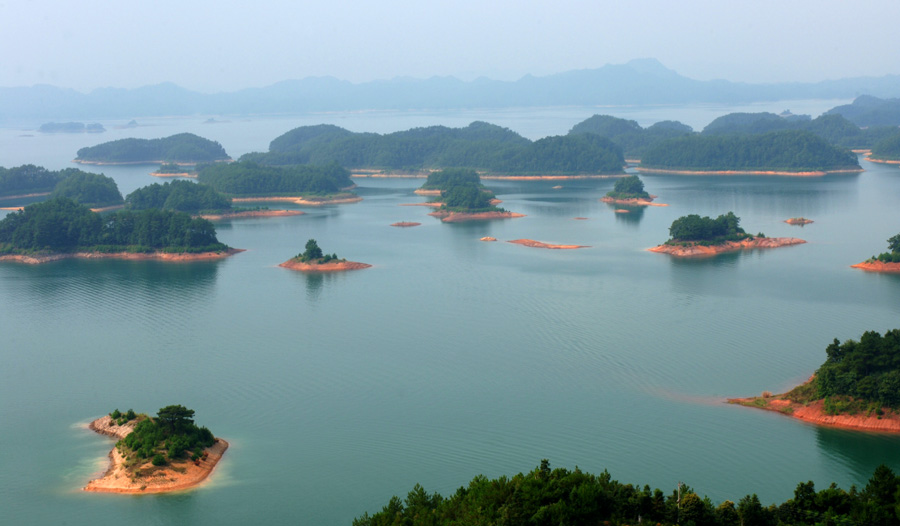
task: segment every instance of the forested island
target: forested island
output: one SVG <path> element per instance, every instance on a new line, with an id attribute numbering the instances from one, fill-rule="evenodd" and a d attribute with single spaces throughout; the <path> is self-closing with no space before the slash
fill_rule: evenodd
<path id="1" fill-rule="evenodd" d="M 108 415 L 92 421 L 88 427 L 96 432 L 119 439 L 110 453 L 110 466 L 103 476 L 90 482 L 84 487 L 84 491 L 119 493 L 157 493 L 181 490 L 196 486 L 208 477 L 228 447 L 228 443 L 220 438 L 215 438 L 208 428 L 198 426 L 193 422 L 194 411 L 180 405 L 170 405 L 160 409 L 155 417 L 136 413 L 130 409 L 124 414 L 117 409 Z"/>
<path id="2" fill-rule="evenodd" d="M 190 133 L 182 133 L 163 138 L 150 139 L 125 138 L 79 149 L 74 162 L 89 164 L 138 164 L 161 163 L 187 163 L 191 164 L 208 162 L 229 161 L 229 157 L 222 146 L 217 142 L 206 139 Z"/>
<path id="3" fill-rule="evenodd" d="M 888 247 L 888 251 L 872 257 L 861 263 L 853 265 L 852 268 L 859 268 L 867 271 L 893 273 L 900 273 L 900 233 L 887 239 Z"/>
<path id="4" fill-rule="evenodd" d="M 663 244 L 649 249 L 653 252 L 665 253 L 679 257 L 698 257 L 709 256 L 732 251 L 757 248 L 773 248 L 804 243 L 804 240 L 795 238 L 768 238 L 761 232 L 755 236 L 747 233 L 740 226 L 740 219 L 731 211 L 714 219 L 707 216 L 702 217 L 696 214 L 692 214 L 675 219 L 670 227 L 670 239 Z"/>
<path id="5" fill-rule="evenodd" d="M 334 162 L 345 168 L 385 171 L 423 172 L 427 170 L 450 168 L 471 168 L 490 175 L 539 177 L 544 176 L 593 176 L 622 173 L 624 158 L 620 148 L 607 139 L 594 134 L 578 134 L 548 137 L 533 142 L 508 129 L 484 122 L 474 122 L 463 128 L 437 126 L 418 128 L 381 135 L 374 133 L 354 133 L 333 125 L 306 126 L 294 129 L 273 140 L 267 153 L 252 153 L 242 156 L 241 160 L 270 165 L 326 164 Z"/>
<path id="6" fill-rule="evenodd" d="M 336 253 L 332 254 L 324 254 L 315 239 L 309 239 L 306 244 L 304 251 L 293 258 L 280 264 L 281 267 L 308 273 L 313 273 L 332 272 L 362 269 L 372 267 L 368 264 L 349 261 L 338 257 Z"/>
<path id="7" fill-rule="evenodd" d="M 851 104 L 838 106 L 827 111 L 824 115 L 840 115 L 861 127 L 890 127 L 895 128 L 900 125 L 900 98 L 883 99 L 869 95 L 860 95 Z"/>
<path id="8" fill-rule="evenodd" d="M 668 206 L 664 204 L 651 202 L 657 197 L 648 193 L 644 189 L 644 184 L 638 176 L 634 175 L 630 175 L 616 181 L 612 190 L 608 192 L 600 201 L 618 205 L 633 206 Z"/>
<path id="9" fill-rule="evenodd" d="M 756 494 L 745 495 L 735 502 L 727 500 L 717 506 L 707 497 L 702 497 L 689 485 L 680 485 L 668 492 L 645 485 L 618 482 L 606 471 L 596 475 L 577 469 L 551 468 L 546 458 L 531 472 L 492 479 L 479 475 L 448 497 L 428 492 L 417 483 L 404 499 L 395 496 L 378 512 L 364 514 L 353 521 L 353 526 L 451 526 L 525 525 L 597 525 L 620 526 L 642 524 L 662 526 L 682 525 L 705 526 L 781 526 L 844 525 L 889 526 L 897 524 L 896 510 L 900 504 L 900 478 L 888 466 L 878 466 L 864 488 L 841 489 L 833 484 L 817 492 L 812 481 L 798 483 L 792 498 L 778 505 L 763 506 Z"/>
<path id="10" fill-rule="evenodd" d="M 874 331 L 866 331 L 858 341 L 850 339 L 841 343 L 837 338 L 826 347 L 827 359 L 807 382 L 786 393 L 775 395 L 765 392 L 760 397 L 729 399 L 730 403 L 776 411 L 806 421 L 822 425 L 877 431 L 900 432 L 900 329 L 892 329 L 883 335 Z"/>
<path id="11" fill-rule="evenodd" d="M 197 174 L 195 165 L 182 165 L 175 163 L 163 163 L 160 167 L 150 174 L 156 177 L 181 177 L 196 178 Z"/>
<path id="12" fill-rule="evenodd" d="M 446 169 L 430 173 L 422 189 L 431 195 L 439 195 L 440 208 L 428 215 L 439 218 L 444 222 L 459 222 L 466 221 L 523 217 L 523 215 L 510 212 L 495 205 L 497 201 L 493 192 L 482 185 L 478 173 L 471 169 Z"/>
<path id="13" fill-rule="evenodd" d="M 709 123 L 702 131 L 702 135 L 756 135 L 785 130 L 807 131 L 816 135 L 835 146 L 857 150 L 870 148 L 880 140 L 897 132 L 896 126 L 880 126 L 863 128 L 839 114 L 827 113 L 814 119 L 807 115 L 785 114 L 781 115 L 765 112 L 757 113 L 733 113 L 721 116 Z"/>
<path id="14" fill-rule="evenodd" d="M 10 213 L 0 221 L 0 259 L 30 263 L 39 263 L 72 257 L 85 258 L 104 258 L 184 260 L 221 258 L 239 252 L 219 242 L 213 225 L 208 221 L 180 212 L 151 209 L 140 211 L 123 210 L 103 216 L 70 199 L 55 198 L 50 200 L 26 206 L 23 210 Z"/>
<path id="15" fill-rule="evenodd" d="M 126 207 L 130 210 L 140 210 L 157 209 L 183 212 L 213 220 L 253 217 L 303 215 L 304 212 L 297 210 L 273 210 L 258 208 L 247 209 L 234 207 L 231 199 L 208 185 L 176 180 L 162 184 L 156 183 L 137 189 L 126 197 Z"/>
<path id="16" fill-rule="evenodd" d="M 302 204 L 314 205 L 361 201 L 357 195 L 345 190 L 354 186 L 348 171 L 335 163 L 325 165 L 269 166 L 250 161 L 241 161 L 236 163 L 203 165 L 198 168 L 198 181 L 234 199 L 244 201 L 262 201 L 280 198 Z"/>
<path id="17" fill-rule="evenodd" d="M 787 130 L 755 135 L 690 135 L 663 141 L 647 151 L 642 158 L 638 171 L 651 172 L 716 174 L 738 173 L 782 175 L 822 175 L 835 172 L 856 172 L 862 170 L 855 155 L 848 150 L 830 145 L 823 139 L 809 132 L 796 130 Z"/>
<path id="18" fill-rule="evenodd" d="M 658 122 L 647 128 L 642 128 L 636 121 L 619 118 L 607 115 L 593 115 L 593 116 L 577 124 L 569 131 L 569 135 L 589 133 L 607 138 L 622 149 L 626 160 L 639 160 L 645 151 L 656 144 L 667 139 L 692 134 L 694 130 L 689 126 L 677 121 L 664 121 Z"/>
<path id="19" fill-rule="evenodd" d="M 101 133 L 106 131 L 104 127 L 99 123 L 93 123 L 86 125 L 81 122 L 69 122 L 63 123 L 49 122 L 43 124 L 39 127 L 38 131 L 42 133 Z"/>
<path id="20" fill-rule="evenodd" d="M 87 172 L 74 168 L 69 168 L 57 171 L 51 171 L 35 165 L 24 165 L 7 169 L 0 166 L 0 198 L 11 199 L 29 197 L 39 197 L 44 195 L 68 198 L 93 208 L 115 207 L 123 204 L 123 199 L 114 180 L 101 174 Z"/>
<path id="21" fill-rule="evenodd" d="M 867 158 L 867 160 L 892 164 L 900 164 L 900 133 L 895 128 L 892 134 L 877 142 L 871 149 L 871 153 Z"/>

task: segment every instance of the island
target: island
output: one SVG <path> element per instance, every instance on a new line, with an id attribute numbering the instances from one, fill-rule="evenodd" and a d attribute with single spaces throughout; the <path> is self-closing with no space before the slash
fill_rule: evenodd
<path id="1" fill-rule="evenodd" d="M 38 131 L 42 133 L 101 133 L 105 131 L 105 128 L 99 123 L 93 123 L 86 125 L 81 122 L 71 122 L 63 123 L 49 122 L 43 124 L 39 127 Z"/>
<path id="2" fill-rule="evenodd" d="M 515 239 L 507 242 L 514 244 L 517 244 L 534 248 L 555 249 L 572 249 L 589 248 L 589 246 L 579 245 L 550 244 L 529 239 Z"/>
<path id="3" fill-rule="evenodd" d="M 193 178 L 197 178 L 196 165 L 192 164 L 164 163 L 158 169 L 149 174 L 155 177 L 168 178 L 176 177 Z"/>
<path id="4" fill-rule="evenodd" d="M 815 221 L 802 217 L 795 217 L 785 220 L 784 222 L 791 225 L 797 225 L 802 226 L 813 223 Z"/>
<path id="5" fill-rule="evenodd" d="M 111 210 L 122 206 L 124 201 L 115 181 L 106 175 L 87 172 L 74 168 L 69 168 L 57 171 L 51 171 L 35 165 L 24 165 L 7 169 L 0 166 L 0 199 L 7 200 L 40 198 L 48 196 L 52 198 L 60 197 L 67 198 L 88 206 L 97 211 Z"/>
<path id="6" fill-rule="evenodd" d="M 92 421 L 88 427 L 98 433 L 118 439 L 113 450 L 109 453 L 110 465 L 102 477 L 92 480 L 84 487 L 84 491 L 132 494 L 172 492 L 195 487 L 208 478 L 228 447 L 228 442 L 215 436 L 205 427 L 197 427 L 193 420 L 194 411 L 178 404 L 160 408 L 155 418 L 144 414 L 136 414 L 131 408 L 124 414 L 117 409 L 108 415 Z"/>
<path id="7" fill-rule="evenodd" d="M 308 273 L 323 273 L 363 269 L 371 267 L 372 265 L 356 262 L 349 261 L 340 258 L 335 254 L 324 254 L 315 239 L 309 239 L 306 244 L 304 251 L 293 258 L 278 265 L 281 267 Z"/>
<path id="8" fill-rule="evenodd" d="M 796 130 L 785 130 L 756 135 L 688 135 L 667 140 L 659 143 L 645 153 L 638 171 L 678 174 L 723 175 L 749 174 L 754 175 L 819 176 L 831 173 L 854 173 L 862 171 L 856 155 L 849 150 L 831 145 L 824 139 L 808 131 Z"/>
<path id="9" fill-rule="evenodd" d="M 276 217 L 301 215 L 305 213 L 298 210 L 272 210 L 260 208 L 235 208 L 230 198 L 218 192 L 212 186 L 181 180 L 176 180 L 162 184 L 156 183 L 137 189 L 125 198 L 126 206 L 129 210 L 146 210 L 151 209 L 170 210 L 188 213 L 194 216 L 212 220 L 258 217 Z"/>
<path id="10" fill-rule="evenodd" d="M 182 133 L 163 138 L 149 139 L 125 138 L 79 149 L 74 162 L 85 164 L 111 165 L 126 164 L 199 163 L 226 162 L 231 160 L 221 145 L 217 142 L 206 139 L 190 133 Z"/>
<path id="11" fill-rule="evenodd" d="M 444 223 L 525 217 L 524 215 L 510 212 L 495 205 L 500 202 L 491 191 L 481 184 L 479 174 L 473 169 L 445 169 L 430 173 L 422 190 L 439 192 L 439 200 L 428 203 L 420 203 L 426 206 L 433 206 L 439 209 L 427 215 L 440 218 Z"/>
<path id="12" fill-rule="evenodd" d="M 576 177 L 581 178 L 604 177 L 623 174 L 624 159 L 620 148 L 603 136 L 583 133 L 548 137 L 532 141 L 506 128 L 484 122 L 474 122 L 463 128 L 436 126 L 418 128 L 386 134 L 352 132 L 334 125 L 304 126 L 291 130 L 271 141 L 268 152 L 254 152 L 243 155 L 240 160 L 275 166 L 302 165 L 306 164 L 323 165 L 334 161 L 360 175 L 388 177 L 393 176 L 427 175 L 430 171 L 451 168 L 471 168 L 479 171 L 483 177 L 540 179 Z"/>
<path id="13" fill-rule="evenodd" d="M 600 201 L 617 205 L 634 206 L 668 206 L 667 204 L 651 202 L 658 196 L 651 195 L 644 190 L 644 185 L 640 178 L 636 175 L 631 175 L 617 180 L 612 191 L 608 192 Z"/>
<path id="14" fill-rule="evenodd" d="M 748 234 L 739 226 L 740 220 L 732 211 L 713 219 L 692 214 L 675 219 L 670 227 L 670 239 L 661 245 L 648 249 L 652 252 L 665 253 L 677 257 L 706 257 L 733 251 L 760 248 L 774 248 L 805 243 L 801 238 L 767 238 L 762 232 L 755 236 Z"/>
<path id="15" fill-rule="evenodd" d="M 50 200 L 26 206 L 23 210 L 10 213 L 0 221 L 0 261 L 12 261 L 34 264 L 73 258 L 158 259 L 168 261 L 184 261 L 218 259 L 241 252 L 218 241 L 214 226 L 209 221 L 180 212 L 152 209 L 140 211 L 123 210 L 103 216 L 70 199 L 55 198 Z"/>
<path id="16" fill-rule="evenodd" d="M 853 268 L 857 268 L 871 272 L 894 273 L 900 273 L 900 233 L 888 239 L 888 251 L 872 257 L 865 261 L 851 266 Z"/>
<path id="17" fill-rule="evenodd" d="M 247 161 L 225 164 L 211 164 L 198 167 L 198 181 L 231 198 L 233 202 L 290 202 L 301 205 L 316 206 L 359 202 L 362 198 L 347 190 L 355 186 L 347 170 L 334 163 L 320 166 L 311 165 L 289 166 L 270 166 Z"/>
<path id="18" fill-rule="evenodd" d="M 788 392 L 776 395 L 766 392 L 757 397 L 728 399 L 730 403 L 774 411 L 805 421 L 821 425 L 873 431 L 900 432 L 900 329 L 892 329 L 883 335 L 874 331 L 866 331 L 858 341 L 850 339 L 842 343 L 836 338 L 826 348 L 827 359 L 809 380 Z"/>
<path id="19" fill-rule="evenodd" d="M 792 497 L 780 504 L 763 505 L 757 494 L 737 495 L 716 505 L 710 498 L 702 496 L 689 486 L 679 483 L 677 488 L 653 489 L 649 486 L 618 481 L 607 471 L 595 474 L 579 469 L 551 468 L 549 459 L 542 459 L 539 465 L 527 472 L 490 478 L 480 474 L 447 496 L 426 491 L 422 485 L 416 483 L 403 499 L 394 495 L 385 504 L 373 506 L 373 513 L 366 512 L 352 521 L 352 526 L 385 526 L 396 524 L 415 526 L 499 525 L 503 524 L 566 525 L 600 525 L 617 526 L 632 525 L 773 526 L 846 525 L 887 526 L 896 524 L 897 489 L 900 479 L 886 464 L 878 466 L 865 486 L 845 490 L 834 484 L 826 484 L 818 492 L 813 481 L 798 483 Z"/>

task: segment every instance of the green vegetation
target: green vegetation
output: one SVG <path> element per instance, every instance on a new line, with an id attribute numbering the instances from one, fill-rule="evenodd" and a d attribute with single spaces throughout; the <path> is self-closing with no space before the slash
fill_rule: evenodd
<path id="1" fill-rule="evenodd" d="M 235 196 L 254 197 L 314 195 L 319 196 L 332 196 L 340 193 L 342 189 L 353 185 L 348 171 L 334 163 L 323 166 L 308 165 L 279 167 L 262 165 L 254 162 L 244 161 L 226 164 L 205 165 L 198 168 L 198 181 L 224 194 Z"/>
<path id="2" fill-rule="evenodd" d="M 193 420 L 194 411 L 179 405 L 171 405 L 160 409 L 156 418 L 139 415 L 133 431 L 115 445 L 126 460 L 126 467 L 138 467 L 149 459 L 154 466 L 160 466 L 184 458 L 188 452 L 191 457 L 201 454 L 203 449 L 211 446 L 216 442 L 213 435 L 206 427 L 197 427 Z"/>
<path id="3" fill-rule="evenodd" d="M 135 190 L 126 197 L 127 208 L 131 210 L 143 210 L 152 209 L 171 210 L 195 214 L 203 212 L 220 212 L 233 210 L 231 200 L 208 185 L 198 184 L 188 181 L 171 181 L 163 184 L 155 183 Z"/>
<path id="4" fill-rule="evenodd" d="M 305 251 L 294 257 L 302 263 L 321 264 L 336 261 L 345 261 L 337 257 L 336 253 L 330 255 L 328 254 L 323 254 L 315 239 L 309 239 L 305 246 Z"/>
<path id="5" fill-rule="evenodd" d="M 487 189 L 481 184 L 479 176 L 475 170 L 460 168 L 450 168 L 430 173 L 422 189 L 441 190 L 440 200 L 442 204 L 441 209 L 454 212 L 471 213 L 499 211 L 505 210 L 490 204 L 495 197 L 492 191 Z"/>
<path id="6" fill-rule="evenodd" d="M 900 161 L 900 133 L 894 128 L 891 135 L 888 136 L 874 144 L 871 149 L 871 158 L 877 160 L 883 160 Z"/>
<path id="7" fill-rule="evenodd" d="M 154 139 L 145 139 L 127 138 L 104 143 L 91 147 L 78 149 L 76 161 L 82 161 L 112 163 L 148 163 L 164 161 L 173 162 L 185 162 L 189 163 L 223 161 L 230 158 L 219 143 L 198 136 L 190 133 L 183 133 L 164 138 Z"/>
<path id="8" fill-rule="evenodd" d="M 472 169 L 458 168 L 449 168 L 429 173 L 426 181 L 421 188 L 427 190 L 443 190 L 452 186 L 462 184 L 470 184 L 481 185 L 480 177 L 476 171 Z"/>
<path id="9" fill-rule="evenodd" d="M 90 173 L 75 169 L 66 169 L 61 172 L 64 177 L 56 186 L 51 194 L 51 198 L 67 198 L 93 208 L 121 205 L 124 201 L 115 181 L 111 178 L 102 174 Z"/>
<path id="10" fill-rule="evenodd" d="M 635 175 L 631 175 L 617 180 L 612 191 L 608 192 L 606 196 L 616 199 L 647 199 L 651 196 L 644 189 L 643 183 L 639 177 Z"/>
<path id="11" fill-rule="evenodd" d="M 105 131 L 105 128 L 99 123 L 93 123 L 86 125 L 80 122 L 75 122 L 61 123 L 49 122 L 41 125 L 38 131 L 42 133 L 100 133 Z"/>
<path id="12" fill-rule="evenodd" d="M 570 135 L 587 133 L 594 134 L 607 138 L 622 149 L 626 158 L 640 158 L 647 149 L 664 140 L 694 133 L 691 127 L 677 121 L 665 121 L 659 122 L 647 128 L 643 128 L 635 121 L 618 118 L 607 115 L 595 115 L 577 124 L 569 131 Z"/>
<path id="13" fill-rule="evenodd" d="M 241 160 L 270 165 L 295 165 L 310 164 L 321 165 L 333 162 L 348 168 L 369 168 L 399 170 L 417 170 L 451 168 L 469 168 L 500 174 L 554 174 L 621 173 L 624 162 L 620 149 L 607 139 L 591 134 L 580 134 L 545 138 L 533 142 L 505 128 L 482 122 L 475 122 L 464 128 L 451 128 L 440 126 L 413 129 L 383 135 L 371 133 L 354 133 L 332 125 L 305 126 L 292 130 L 272 141 L 268 153 L 253 153 L 242 156 Z"/>
<path id="14" fill-rule="evenodd" d="M 855 153 L 830 145 L 823 139 L 807 131 L 789 130 L 756 135 L 695 135 L 666 140 L 647 151 L 642 158 L 642 166 L 646 168 L 681 170 L 720 171 L 784 171 L 791 172 L 860 169 Z"/>
<path id="15" fill-rule="evenodd" d="M 69 199 L 57 198 L 27 206 L 21 211 L 10 213 L 0 221 L 0 254 L 52 253 L 84 251 L 103 252 L 191 252 L 221 251 L 229 248 L 217 240 L 215 229 L 209 221 L 202 219 L 194 219 L 185 213 L 152 209 L 135 212 L 125 210 L 103 216 Z"/>
<path id="16" fill-rule="evenodd" d="M 874 127 L 879 126 L 895 128 L 900 125 L 900 98 L 883 99 L 867 95 L 863 95 L 856 98 L 851 104 L 835 107 L 828 111 L 826 115 L 838 114 L 848 119 L 860 127 Z"/>
<path id="17" fill-rule="evenodd" d="M 739 225 L 740 219 L 731 211 L 714 219 L 707 216 L 701 217 L 695 213 L 675 219 L 670 227 L 670 239 L 666 244 L 683 244 L 688 243 L 692 244 L 711 245 L 719 244 L 729 241 L 737 241 L 755 236 L 747 234 Z M 761 232 L 755 237 L 765 237 Z"/>
<path id="18" fill-rule="evenodd" d="M 602 524 L 612 526 L 644 524 L 698 526 L 778 526 L 849 525 L 894 526 L 898 523 L 896 510 L 900 504 L 900 479 L 885 465 L 878 466 L 862 491 L 852 486 L 849 491 L 838 488 L 835 483 L 817 492 L 812 481 L 797 484 L 793 497 L 781 504 L 764 507 L 756 494 L 746 495 L 735 502 L 727 500 L 717 506 L 707 497 L 701 497 L 691 487 L 683 485 L 667 494 L 659 489 L 623 483 L 612 479 L 608 471 L 595 475 L 578 470 L 550 469 L 548 460 L 543 460 L 540 466 L 528 473 L 489 479 L 481 474 L 447 498 L 436 493 L 430 494 L 417 483 L 404 500 L 394 496 L 379 512 L 363 515 L 353 521 L 353 526 L 445 526 L 530 525 L 541 526 Z"/>
<path id="19" fill-rule="evenodd" d="M 29 164 L 11 168 L 0 167 L 0 197 L 17 196 L 30 194 L 49 193 L 55 188 L 57 184 L 75 169 L 70 169 L 59 171 L 51 171 L 39 166 Z"/>
<path id="20" fill-rule="evenodd" d="M 185 166 L 174 163 L 164 163 L 153 173 L 162 174 L 177 174 L 190 172 L 188 166 Z"/>
<path id="21" fill-rule="evenodd" d="M 887 263 L 900 263 L 900 233 L 887 240 L 889 252 L 885 252 L 872 259 L 875 260 Z"/>
<path id="22" fill-rule="evenodd" d="M 808 131 L 822 138 L 832 145 L 848 148 L 859 149 L 871 148 L 877 141 L 895 132 L 897 127 L 886 126 L 862 128 L 838 114 L 826 114 L 814 119 L 799 115 L 781 116 L 765 112 L 758 113 L 734 113 L 722 116 L 711 122 L 703 131 L 702 135 L 750 135 L 789 130 Z"/>

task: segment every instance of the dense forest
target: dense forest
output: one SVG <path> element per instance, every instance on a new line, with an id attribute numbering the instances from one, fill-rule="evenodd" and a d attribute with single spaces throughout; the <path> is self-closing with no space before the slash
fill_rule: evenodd
<path id="1" fill-rule="evenodd" d="M 851 104 L 838 106 L 827 111 L 826 115 L 839 114 L 861 127 L 871 127 L 890 126 L 895 128 L 900 125 L 900 98 L 883 99 L 868 95 L 860 95 Z"/>
<path id="2" fill-rule="evenodd" d="M 529 473 L 490 479 L 480 474 L 448 497 L 428 492 L 418 483 L 403 500 L 395 496 L 378 512 L 363 515 L 353 521 L 353 526 L 455 526 L 522 525 L 545 526 L 572 525 L 607 525 L 611 526 L 643 524 L 697 526 L 813 526 L 823 525 L 894 526 L 899 524 L 897 512 L 900 507 L 900 480 L 891 469 L 883 465 L 877 468 L 864 488 L 841 489 L 834 484 L 817 491 L 812 481 L 797 484 L 793 497 L 778 505 L 763 506 L 756 494 L 746 495 L 735 502 L 728 500 L 716 505 L 707 497 L 702 497 L 688 485 L 682 485 L 668 493 L 658 489 L 614 481 L 606 470 L 598 476 L 577 469 L 551 468 L 546 459 Z"/>
<path id="3" fill-rule="evenodd" d="M 155 419 L 146 415 L 135 415 L 132 410 L 123 415 L 117 409 L 109 415 L 117 425 L 122 425 L 132 420 L 138 420 L 132 432 L 115 444 L 126 460 L 126 468 L 142 465 L 148 458 L 154 466 L 161 466 L 185 457 L 188 452 L 192 460 L 198 460 L 202 455 L 202 450 L 213 445 L 215 441 L 213 434 L 205 427 L 197 427 L 193 420 L 194 411 L 178 404 L 160 408 Z"/>
<path id="4" fill-rule="evenodd" d="M 714 219 L 707 216 L 702 217 L 696 214 L 692 214 L 680 217 L 673 222 L 670 227 L 670 239 L 667 244 L 688 243 L 711 245 L 730 241 L 735 241 L 750 237 L 739 225 L 741 220 L 731 210 L 727 214 L 721 215 Z M 757 237 L 765 237 L 761 232 Z"/>
<path id="5" fill-rule="evenodd" d="M 232 210 L 232 204 L 230 199 L 217 191 L 211 186 L 187 181 L 172 181 L 162 184 L 156 183 L 137 189 L 128 195 L 125 201 L 128 209 L 133 210 L 159 209 L 164 210 L 171 210 L 195 214 L 202 212 L 219 212 Z"/>
<path id="6" fill-rule="evenodd" d="M 127 138 L 104 143 L 91 147 L 78 149 L 76 161 L 100 162 L 109 163 L 134 163 L 179 162 L 189 163 L 223 161 L 230 159 L 223 147 L 217 142 L 206 139 L 190 133 L 182 133 L 164 138 L 148 139 Z"/>
<path id="7" fill-rule="evenodd" d="M 39 166 L 29 164 L 11 168 L 0 167 L 0 197 L 16 196 L 51 192 L 61 180 L 77 170 L 73 168 L 60 171 L 51 171 Z"/>
<path id="8" fill-rule="evenodd" d="M 625 157 L 629 159 L 640 158 L 648 148 L 666 139 L 692 134 L 694 130 L 689 126 L 677 121 L 661 121 L 647 128 L 642 128 L 636 121 L 623 119 L 607 115 L 595 115 L 577 124 L 569 131 L 570 135 L 575 134 L 592 133 L 609 139 L 623 150 Z"/>
<path id="9" fill-rule="evenodd" d="M 786 171 L 790 172 L 809 171 L 821 171 L 860 168 L 855 154 L 847 150 L 830 145 L 823 139 L 807 131 L 790 130 L 754 135 L 692 135 L 666 140 L 649 149 L 642 158 L 642 167 L 657 169 L 713 171 Z"/>
<path id="10" fill-rule="evenodd" d="M 889 136 L 877 142 L 871 149 L 871 158 L 878 160 L 883 160 L 900 161 L 900 133 L 894 128 L 892 135 Z"/>
<path id="11" fill-rule="evenodd" d="M 269 153 L 250 153 L 240 159 L 270 165 L 324 164 L 335 162 L 346 168 L 365 168 L 399 170 L 415 170 L 453 168 L 468 168 L 499 174 L 576 174 L 621 173 L 624 160 L 620 149 L 607 139 L 591 134 L 547 137 L 533 142 L 505 128 L 482 122 L 475 122 L 464 128 L 437 126 L 418 128 L 383 135 L 372 133 L 354 133 L 332 125 L 305 126 L 290 131 L 270 142 Z"/>
<path id="12" fill-rule="evenodd" d="M 205 165 L 198 167 L 198 180 L 221 193 L 234 196 L 266 196 L 329 195 L 339 193 L 341 189 L 353 186 L 349 172 L 335 163 L 321 166 L 306 165 L 296 166 L 268 166 L 249 161 L 243 161 L 234 163 Z"/>
<path id="13" fill-rule="evenodd" d="M 442 190 L 458 184 L 470 184 L 481 185 L 480 177 L 476 171 L 472 169 L 458 168 L 449 168 L 443 170 L 435 171 L 428 174 L 426 181 L 421 188 L 425 190 Z"/>
<path id="14" fill-rule="evenodd" d="M 185 213 L 152 209 L 136 212 L 123 210 L 109 215 L 101 215 L 70 199 L 57 198 L 27 206 L 22 211 L 12 212 L 0 221 L 0 253 L 68 252 L 81 251 L 112 252 L 200 252 L 224 250 L 228 247 L 219 242 L 213 224 L 203 219 L 194 219 Z"/>
<path id="15" fill-rule="evenodd" d="M 630 175 L 616 181 L 612 190 L 605 195 L 617 199 L 647 199 L 651 196 L 644 189 L 644 184 L 638 176 L 634 175 Z"/>
<path id="16" fill-rule="evenodd" d="M 716 118 L 702 130 L 702 135 L 755 135 L 777 131 L 794 130 L 807 131 L 821 137 L 832 145 L 854 149 L 868 149 L 880 140 L 897 132 L 896 126 L 885 126 L 862 128 L 839 114 L 825 114 L 813 119 L 806 115 L 790 115 L 782 116 L 765 112 L 757 113 L 732 113 Z"/>
<path id="17" fill-rule="evenodd" d="M 55 187 L 51 194 L 51 198 L 66 198 L 71 199 L 79 203 L 94 208 L 122 205 L 124 201 L 115 180 L 102 174 L 91 173 L 75 169 L 67 169 L 62 171 L 64 177 Z"/>
<path id="18" fill-rule="evenodd" d="M 100 133 L 105 131 L 105 128 L 99 123 L 93 123 L 86 125 L 81 122 L 69 122 L 63 123 L 49 122 L 43 124 L 39 127 L 38 131 L 42 133 Z"/>

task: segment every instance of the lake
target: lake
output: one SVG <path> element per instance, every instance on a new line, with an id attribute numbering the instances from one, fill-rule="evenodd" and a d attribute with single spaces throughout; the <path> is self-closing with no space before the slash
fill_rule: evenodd
<path id="1" fill-rule="evenodd" d="M 305 209 L 307 215 L 216 223 L 220 241 L 247 251 L 222 261 L 187 263 L 70 260 L 36 266 L 0 263 L 0 467 L 0 522 L 41 524 L 347 524 L 364 512 L 378 511 L 394 494 L 404 497 L 414 484 L 448 495 L 480 473 L 490 477 L 532 470 L 546 457 L 553 467 L 611 472 L 613 479 L 673 491 L 680 480 L 717 503 L 756 492 L 765 505 L 790 498 L 798 482 L 863 486 L 879 463 L 900 470 L 900 437 L 818 428 L 777 414 L 724 404 L 723 398 L 786 390 L 809 377 L 824 360 L 827 343 L 899 327 L 900 276 L 868 274 L 848 266 L 886 249 L 886 239 L 900 231 L 900 168 L 861 161 L 866 172 L 813 178 L 644 175 L 645 188 L 669 206 L 619 215 L 600 200 L 615 180 L 513 182 L 486 180 L 507 208 L 526 218 L 444 225 L 420 207 L 399 206 L 425 200 L 413 193 L 422 180 L 357 179 L 362 203 Z M 123 137 L 162 137 L 187 130 L 219 141 L 232 156 L 266 148 L 269 141 L 297 125 L 330 122 L 358 131 L 385 132 L 432 124 L 460 126 L 477 119 L 500 124 L 533 138 L 564 132 L 593 113 L 610 113 L 648 123 L 676 118 L 697 128 L 730 111 L 769 111 L 819 114 L 839 101 L 791 101 L 749 107 L 550 108 L 442 113 L 390 112 L 279 117 L 225 117 L 146 120 L 147 127 L 113 130 L 97 135 L 43 135 L 23 129 L 0 129 L 0 165 L 38 164 L 52 169 L 68 167 L 78 148 Z M 192 492 L 150 496 L 86 494 L 78 490 L 104 466 L 112 441 L 84 429 L 87 422 L 116 408 L 152 413 L 171 403 L 196 409 L 196 420 L 232 444 L 209 483 Z M 672 220 L 690 213 L 714 216 L 734 210 L 747 232 L 806 238 L 807 245 L 684 261 L 644 250 L 665 240 Z M 325 252 L 374 265 L 368 270 L 308 277 L 276 266 L 298 253 L 314 237 Z M 123 194 L 153 182 L 151 166 L 85 167 L 115 177 Z M 552 243 L 590 245 L 581 250 L 544 250 L 505 243 L 520 237 Z M 782 222 L 797 215 L 816 221 L 802 228 Z M 417 228 L 391 228 L 398 221 L 422 222 Z"/>

